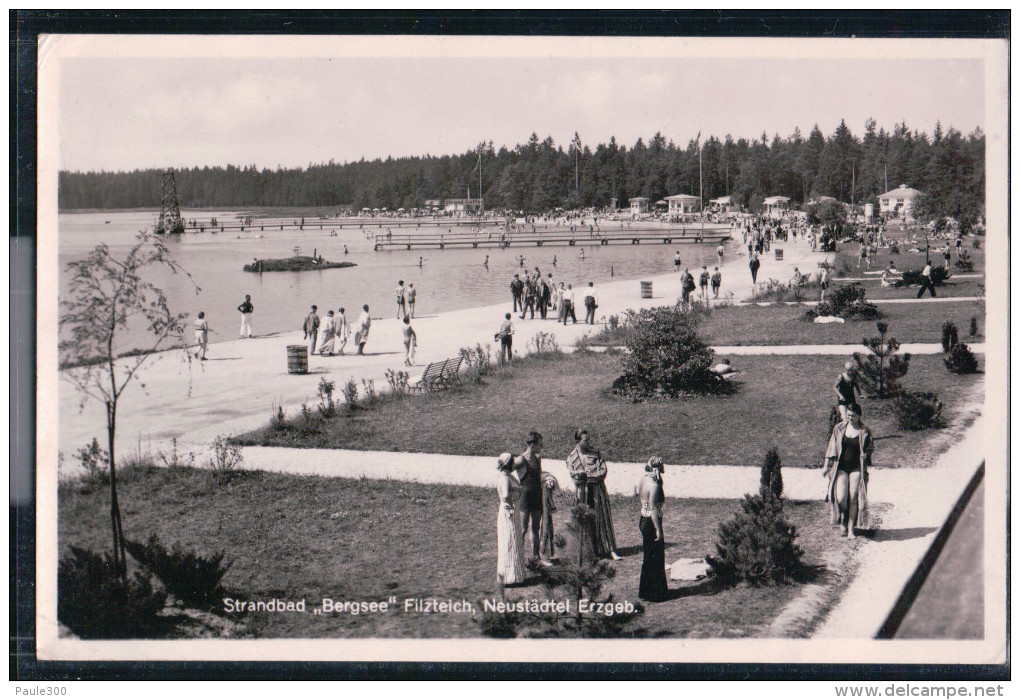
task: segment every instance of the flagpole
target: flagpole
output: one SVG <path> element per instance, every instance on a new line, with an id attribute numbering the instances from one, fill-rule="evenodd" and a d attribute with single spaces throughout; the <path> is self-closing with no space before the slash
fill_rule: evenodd
<path id="1" fill-rule="evenodd" d="M 702 244 L 704 241 L 704 221 L 703 198 L 703 168 L 702 164 L 703 154 L 703 145 L 700 144 L 700 131 L 699 134 L 699 213 L 701 220 L 701 233 L 700 237 Z"/>

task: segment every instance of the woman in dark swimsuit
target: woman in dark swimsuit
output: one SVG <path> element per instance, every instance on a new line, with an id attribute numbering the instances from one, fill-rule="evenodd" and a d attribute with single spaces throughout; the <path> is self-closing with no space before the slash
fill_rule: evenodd
<path id="1" fill-rule="evenodd" d="M 522 536 L 531 532 L 531 541 L 533 557 L 541 561 L 540 552 L 540 530 L 543 511 L 541 455 L 542 437 L 540 433 L 533 431 L 527 437 L 525 450 L 517 459 L 515 467 L 520 483 L 520 505 Z"/>
<path id="2" fill-rule="evenodd" d="M 832 524 L 840 524 L 843 535 L 851 539 L 855 538 L 855 527 L 867 527 L 867 483 L 873 445 L 872 433 L 861 421 L 861 407 L 853 402 L 847 408 L 847 419 L 834 427 L 826 452 L 826 474 L 828 481 L 826 500 L 832 503 Z"/>

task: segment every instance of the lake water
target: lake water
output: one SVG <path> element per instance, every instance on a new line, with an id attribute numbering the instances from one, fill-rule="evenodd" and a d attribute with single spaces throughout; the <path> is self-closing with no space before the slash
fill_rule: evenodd
<path id="1" fill-rule="evenodd" d="M 317 304 L 321 313 L 344 306 L 349 320 L 356 318 L 363 304 L 369 304 L 373 318 L 396 317 L 394 290 L 400 278 L 417 289 L 416 316 L 510 301 L 509 283 L 515 273 L 522 273 L 518 258 L 524 254 L 526 269 L 553 273 L 553 279 L 578 286 L 624 279 L 638 279 L 672 270 L 674 253 L 679 247 L 685 266 L 715 265 L 715 246 L 691 244 L 595 245 L 494 248 L 458 248 L 373 251 L 373 242 L 365 235 L 381 229 L 365 225 L 365 230 L 339 228 L 334 238 L 328 229 L 188 233 L 166 239 L 178 263 L 190 272 L 200 292 L 184 277 L 154 269 L 150 280 L 167 293 L 172 311 L 189 313 L 189 321 L 204 310 L 212 330 L 211 343 L 237 337 L 239 321 L 237 307 L 249 293 L 254 305 L 253 328 L 256 335 L 300 329 L 310 304 Z M 62 294 L 67 286 L 66 264 L 84 257 L 99 243 L 106 243 L 115 255 L 125 253 L 139 230 L 153 227 L 155 211 L 113 212 L 61 213 L 58 218 Z M 301 272 L 245 273 L 241 268 L 255 258 L 289 258 L 297 246 L 305 256 L 315 251 L 329 261 L 352 261 L 357 267 Z M 130 329 L 119 342 L 120 351 L 146 345 L 144 330 Z M 184 219 L 216 217 L 225 222 L 235 222 L 235 212 L 184 211 Z M 739 244 L 731 240 L 726 244 L 728 253 Z M 487 254 L 490 260 L 487 269 L 482 263 Z"/>

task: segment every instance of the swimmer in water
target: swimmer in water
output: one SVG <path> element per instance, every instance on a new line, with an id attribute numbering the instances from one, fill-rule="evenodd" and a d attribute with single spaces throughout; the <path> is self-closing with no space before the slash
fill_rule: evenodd
<path id="1" fill-rule="evenodd" d="M 579 258 L 583 260 L 585 257 L 585 253 L 583 248 L 582 248 L 579 254 Z"/>
<path id="2" fill-rule="evenodd" d="M 489 261 L 489 255 L 486 255 L 483 262 L 483 266 L 488 267 Z"/>
<path id="3" fill-rule="evenodd" d="M 346 244 L 344 246 L 344 254 L 345 256 L 348 255 L 348 248 Z"/>
<path id="4" fill-rule="evenodd" d="M 419 257 L 419 266 L 420 268 L 423 267 L 423 257 Z"/>
<path id="5" fill-rule="evenodd" d="M 555 268 L 557 264 L 557 257 L 555 254 L 552 260 L 552 264 Z"/>

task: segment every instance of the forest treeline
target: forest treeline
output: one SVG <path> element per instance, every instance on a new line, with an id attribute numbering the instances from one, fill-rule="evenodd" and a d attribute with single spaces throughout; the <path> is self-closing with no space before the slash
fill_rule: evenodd
<path id="1" fill-rule="evenodd" d="M 645 196 L 655 201 L 669 195 L 699 193 L 699 146 L 702 150 L 704 198 L 732 195 L 736 202 L 755 211 L 764 197 L 783 194 L 799 204 L 818 196 L 832 196 L 842 201 L 875 202 L 878 195 L 903 183 L 927 193 L 933 212 L 971 222 L 983 214 L 985 179 L 985 136 L 979 129 L 965 137 L 958 130 L 937 125 L 931 136 L 898 123 L 890 132 L 868 119 L 863 136 L 855 136 L 843 121 L 828 137 L 816 125 L 805 138 L 798 128 L 787 138 L 764 134 L 755 139 L 710 136 L 679 146 L 658 133 L 627 148 L 614 140 L 592 147 L 577 136 L 567 145 L 532 134 L 526 144 L 495 149 L 491 142 L 459 155 L 388 158 L 339 164 L 332 162 L 300 168 L 259 169 L 254 166 L 205 167 L 176 170 L 177 191 L 183 207 L 313 206 L 318 207 L 419 207 L 430 199 L 478 197 L 479 169 L 486 207 L 538 212 L 560 207 L 607 206 L 614 197 L 624 207 L 630 197 Z M 61 209 L 159 207 L 161 193 L 158 169 L 125 172 L 60 172 L 59 205 Z"/>

